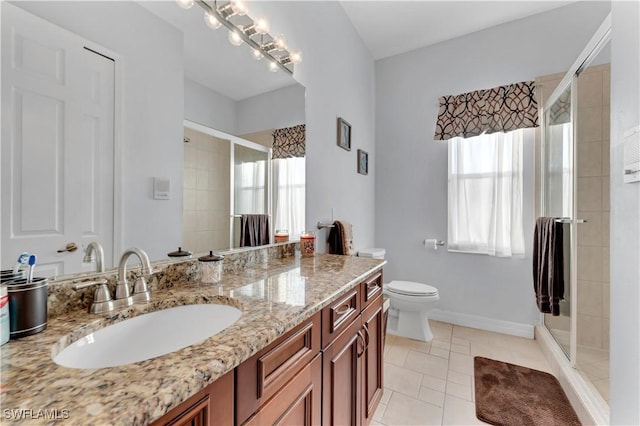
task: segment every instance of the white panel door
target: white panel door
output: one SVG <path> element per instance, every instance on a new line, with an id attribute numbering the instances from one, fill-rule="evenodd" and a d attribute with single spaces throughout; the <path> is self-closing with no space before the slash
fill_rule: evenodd
<path id="1" fill-rule="evenodd" d="M 105 247 L 106 266 L 112 266 L 113 223 L 114 70 L 114 61 L 84 48 L 83 39 L 63 29 L 30 14 L 15 6 L 2 2 L 2 269 L 11 268 L 22 251 L 38 254 L 37 276 L 49 276 L 78 272 L 88 267 L 82 264 L 83 254 L 82 246 L 95 239 Z M 57 252 L 72 241 L 80 248 L 74 252 Z"/>

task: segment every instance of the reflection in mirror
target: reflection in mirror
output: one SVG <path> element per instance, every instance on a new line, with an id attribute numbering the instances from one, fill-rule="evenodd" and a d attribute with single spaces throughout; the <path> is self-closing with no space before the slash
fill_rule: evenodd
<path id="1" fill-rule="evenodd" d="M 37 1 L 2 3 L 2 101 L 4 106 L 2 117 L 2 269 L 11 269 L 22 251 L 38 254 L 37 276 L 57 276 L 95 270 L 95 263 L 83 263 L 85 247 L 94 240 L 104 247 L 106 269 L 113 269 L 124 249 L 134 246 L 146 250 L 151 260 L 164 260 L 183 243 L 188 223 L 203 225 L 218 232 L 218 239 L 206 244 L 206 250 L 222 250 L 231 248 L 231 208 L 226 211 L 209 199 L 196 200 L 184 190 L 183 178 L 200 181 L 205 175 L 184 175 L 184 119 L 233 135 L 252 135 L 266 130 L 271 134 L 267 149 L 271 149 L 274 130 L 304 123 L 304 90 L 289 74 L 268 72 L 264 63 L 253 60 L 245 50 L 230 46 L 223 31 L 212 31 L 205 25 L 201 12 L 181 10 L 174 2 L 153 2 Z M 207 177 L 230 203 L 232 181 L 210 173 Z M 110 129 L 111 147 L 104 148 L 96 138 L 90 148 L 81 144 L 97 134 L 91 128 Z M 215 207 L 213 217 L 191 213 L 181 220 L 184 205 L 196 201 L 196 207 Z M 91 202 L 70 208 L 69 201 L 90 193 Z M 108 102 L 97 116 L 93 105 L 97 95 Z M 154 182 L 169 182 L 169 194 L 154 191 Z M 17 245 L 10 245 L 5 238 L 17 229 L 21 234 Z M 62 233 L 74 223 L 83 225 L 72 236 Z M 218 159 L 216 164 L 223 162 L 231 179 L 231 160 Z M 95 82 L 113 81 L 113 87 L 92 87 Z M 27 143 L 9 137 L 20 129 Z M 89 64 L 87 72 L 73 68 L 71 64 Z M 24 167 L 9 178 L 8 173 L 17 163 Z M 109 224 L 106 234 L 99 233 L 95 225 Z M 28 214 L 18 221 L 15 212 L 20 207 Z M 79 246 L 76 251 L 63 251 L 70 242 Z M 42 111 L 52 113 L 51 120 L 37 116 Z M 75 95 L 77 89 L 89 89 L 84 97 Z M 64 67 L 51 58 L 70 60 Z M 20 65 L 6 59 L 13 57 L 23 58 Z M 56 107 L 65 107 L 62 115 L 55 116 Z M 57 89 L 68 82 L 68 94 Z M 30 89 L 36 86 L 46 89 L 40 94 Z M 115 190 L 103 191 L 97 187 L 103 184 Z M 34 216 L 33 212 L 48 213 L 47 217 Z M 98 90 L 114 94 L 112 100 Z M 75 170 L 83 176 L 70 178 Z M 27 81 L 41 76 L 41 82 Z"/>
<path id="2" fill-rule="evenodd" d="M 182 247 L 189 251 L 197 253 L 216 248 L 229 247 L 230 185 L 230 141 L 185 127 L 183 198 L 183 234 Z"/>
<path id="3" fill-rule="evenodd" d="M 545 129 L 546 135 L 545 154 L 547 158 L 544 163 L 545 169 L 545 181 L 544 202 L 545 215 L 559 217 L 571 217 L 573 209 L 572 199 L 573 177 L 573 129 L 571 115 L 571 85 L 569 85 L 551 105 L 545 112 Z"/>
<path id="4" fill-rule="evenodd" d="M 305 181 L 304 136 L 304 125 L 280 129 L 271 129 L 244 135 L 245 139 L 207 128 L 196 123 L 185 121 L 184 146 L 184 173 L 183 234 L 182 247 L 195 253 L 224 250 L 273 242 L 275 230 L 294 241 L 304 229 Z M 258 234 L 253 242 L 246 235 L 247 227 L 253 215 L 259 220 L 267 220 L 263 228 L 256 231 L 263 233 L 261 242 Z M 271 158 L 273 142 L 281 140 L 280 133 L 287 134 L 287 148 L 277 147 L 275 151 L 278 156 L 287 156 L 287 158 Z"/>
<path id="5" fill-rule="evenodd" d="M 269 244 L 271 237 L 270 220 L 272 216 L 270 212 L 271 198 L 269 179 L 271 168 L 270 161 L 270 153 L 268 149 L 257 149 L 234 143 L 233 179 L 234 183 L 233 193 L 232 234 L 231 248 Z"/>

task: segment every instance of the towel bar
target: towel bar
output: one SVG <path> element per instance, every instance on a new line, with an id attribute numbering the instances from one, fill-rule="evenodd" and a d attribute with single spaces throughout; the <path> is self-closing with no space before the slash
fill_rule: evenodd
<path id="1" fill-rule="evenodd" d="M 336 226 L 333 224 L 324 224 L 320 222 L 317 223 L 317 227 L 318 229 L 329 228 L 333 228 Z"/>
<path id="2" fill-rule="evenodd" d="M 559 223 L 573 223 L 574 221 L 573 219 L 569 218 L 558 218 L 554 220 Z M 587 223 L 587 220 L 583 219 L 576 219 L 575 222 L 576 223 L 580 224 L 585 223 Z"/>

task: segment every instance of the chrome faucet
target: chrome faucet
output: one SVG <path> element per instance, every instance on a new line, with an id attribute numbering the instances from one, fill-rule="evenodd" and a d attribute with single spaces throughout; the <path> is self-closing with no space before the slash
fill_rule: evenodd
<path id="1" fill-rule="evenodd" d="M 118 270 L 118 276 L 115 295 L 115 302 L 118 307 L 129 306 L 135 303 L 145 303 L 150 301 L 150 293 L 145 275 L 151 275 L 151 266 L 148 256 L 143 250 L 136 248 L 128 248 L 123 254 L 120 260 Z M 126 265 L 128 260 L 131 255 L 136 255 L 140 260 L 142 268 L 141 276 L 136 279 L 133 289 L 133 294 L 131 292 L 126 275 Z"/>
<path id="2" fill-rule="evenodd" d="M 85 250 L 85 255 L 83 259 L 83 263 L 92 263 L 95 259 L 96 265 L 96 272 L 105 272 L 104 261 L 104 251 L 102 246 L 97 242 L 93 241 L 88 244 Z"/>
<path id="3" fill-rule="evenodd" d="M 77 283 L 72 287 L 76 290 L 79 290 L 87 287 L 96 286 L 97 287 L 94 293 L 94 299 L 89 308 L 89 313 L 99 314 L 112 311 L 114 308 L 114 303 L 107 285 L 107 280 L 103 278 L 100 278 L 95 280 Z"/>

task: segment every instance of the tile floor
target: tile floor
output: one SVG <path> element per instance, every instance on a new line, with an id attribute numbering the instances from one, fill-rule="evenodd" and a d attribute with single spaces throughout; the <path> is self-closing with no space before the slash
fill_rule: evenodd
<path id="1" fill-rule="evenodd" d="M 388 334 L 385 346 L 385 371 L 384 382 L 385 390 L 380 404 L 375 414 L 372 425 L 402 426 L 407 425 L 469 425 L 486 424 L 475 417 L 473 373 L 473 356 L 481 356 L 549 372 L 551 369 L 537 343 L 533 340 L 495 333 L 434 321 L 429 321 L 435 338 L 429 344 Z"/>

